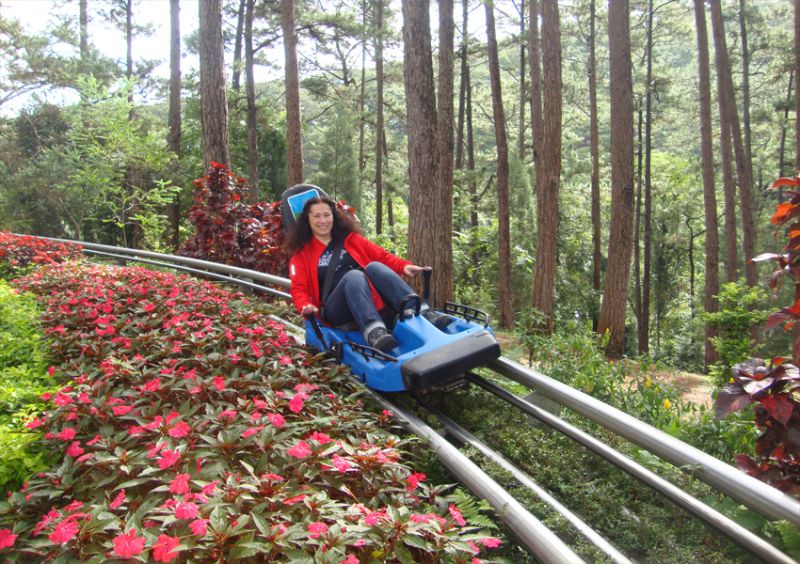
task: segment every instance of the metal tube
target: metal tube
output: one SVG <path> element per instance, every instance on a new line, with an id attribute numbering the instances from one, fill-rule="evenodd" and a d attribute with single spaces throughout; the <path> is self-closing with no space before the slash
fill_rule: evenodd
<path id="1" fill-rule="evenodd" d="M 784 519 L 800 527 L 800 501 L 793 498 L 709 455 L 631 416 L 588 395 L 535 371 L 526 368 L 504 357 L 491 362 L 490 368 L 527 387 L 569 408 L 653 453 L 771 519 Z"/>
<path id="2" fill-rule="evenodd" d="M 391 403 L 383 397 L 371 391 L 372 396 L 385 408 L 393 412 L 412 433 L 426 440 L 442 462 L 455 476 L 464 485 L 491 504 L 509 528 L 526 547 L 542 562 L 557 564 L 584 562 L 581 558 L 576 554 L 542 523 L 532 515 L 517 501 L 454 446 L 414 415 Z"/>
<path id="3" fill-rule="evenodd" d="M 783 553 L 775 547 L 719 512 L 685 492 L 670 482 L 659 476 L 583 431 L 525 400 L 490 382 L 473 375 L 468 375 L 469 380 L 479 385 L 488 391 L 538 419 L 599 455 L 693 514 L 721 532 L 748 550 L 769 562 L 777 562 L 790 564 L 795 561 Z"/>
<path id="4" fill-rule="evenodd" d="M 137 262 L 174 269 L 179 271 L 202 276 L 246 287 L 254 290 L 263 292 L 286 299 L 291 299 L 290 294 L 265 286 L 253 283 L 248 281 L 233 277 L 179 265 L 132 256 L 104 252 L 87 249 L 86 252 L 96 256 L 101 256 L 115 258 L 133 262 Z"/>
<path id="5" fill-rule="evenodd" d="M 500 454 L 491 449 L 469 432 L 438 410 L 428 405 L 424 407 L 437 417 L 443 425 L 446 431 L 459 441 L 476 449 L 493 462 L 505 470 L 568 521 L 594 545 L 614 562 L 627 563 L 631 562 L 625 555 L 620 552 L 607 540 L 594 530 L 548 492 L 540 486 L 528 475 L 517 468 Z"/>

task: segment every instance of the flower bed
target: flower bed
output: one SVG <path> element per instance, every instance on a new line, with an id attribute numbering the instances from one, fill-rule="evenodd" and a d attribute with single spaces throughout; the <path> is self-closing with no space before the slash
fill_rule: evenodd
<path id="1" fill-rule="evenodd" d="M 80 245 L 68 243 L 61 243 L 36 237 L 15 235 L 3 229 L 0 233 L 0 278 L 9 278 L 23 273 L 38 265 L 61 263 L 72 260 L 77 260 L 82 257 Z"/>
<path id="2" fill-rule="evenodd" d="M 39 296 L 45 308 L 44 325 L 56 358 L 55 378 L 68 384 L 49 397 L 51 408 L 28 422 L 60 456 L 60 466 L 38 475 L 0 505 L 0 548 L 3 559 L 20 560 L 136 558 L 160 561 L 301 560 L 322 562 L 395 561 L 472 561 L 480 545 L 491 548 L 500 542 L 470 527 L 440 487 L 431 487 L 401 459 L 404 442 L 390 432 L 391 413 L 371 414 L 360 401 L 360 389 L 343 369 L 311 356 L 245 297 L 193 279 L 139 268 L 102 267 L 70 264 L 40 267 L 15 285 Z"/>

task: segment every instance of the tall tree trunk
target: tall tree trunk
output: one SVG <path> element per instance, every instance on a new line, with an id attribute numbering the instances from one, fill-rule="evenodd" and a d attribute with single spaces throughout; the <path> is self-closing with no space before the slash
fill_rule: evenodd
<path id="1" fill-rule="evenodd" d="M 735 282 L 738 278 L 738 232 L 736 208 L 736 194 L 735 179 L 733 171 L 730 129 L 727 117 L 722 108 L 722 99 L 718 95 L 718 101 L 720 120 L 720 154 L 721 172 L 723 181 L 726 249 L 726 262 L 725 266 L 726 282 Z M 719 83 L 719 76 L 717 82 Z"/>
<path id="2" fill-rule="evenodd" d="M 366 63 L 367 41 L 367 28 L 368 24 L 367 17 L 367 0 L 362 0 L 361 4 L 362 18 L 362 26 L 365 31 L 362 36 L 361 49 L 361 76 L 359 92 L 359 149 L 358 153 L 359 181 L 361 187 L 363 184 L 364 171 L 366 165 L 365 144 L 366 122 L 365 114 L 366 92 Z M 359 192 L 363 189 L 359 187 Z"/>
<path id="3" fill-rule="evenodd" d="M 435 261 L 435 247 L 441 242 L 435 239 L 437 218 L 435 214 L 436 193 L 432 179 L 437 178 L 438 161 L 437 157 L 436 134 L 437 115 L 435 101 L 428 0 L 403 0 L 404 82 L 406 101 L 408 137 L 409 185 L 409 206 L 408 251 L 410 259 L 418 264 L 429 265 Z"/>
<path id="4" fill-rule="evenodd" d="M 258 163 L 259 157 L 257 143 L 257 112 L 255 91 L 254 68 L 253 27 L 255 0 L 246 0 L 246 10 L 244 32 L 246 94 L 247 102 L 247 141 L 248 147 L 250 202 L 254 203 L 259 201 L 259 178 Z"/>
<path id="5" fill-rule="evenodd" d="M 168 147 L 179 158 L 181 154 L 181 68 L 180 64 L 181 54 L 180 29 L 180 0 L 170 0 L 170 73 L 168 123 L 169 130 L 168 135 Z M 168 206 L 168 217 L 170 228 L 169 242 L 172 249 L 177 250 L 179 243 L 180 207 L 180 198 L 178 194 Z M 179 166 L 179 161 L 175 160 L 176 170 Z"/>
<path id="6" fill-rule="evenodd" d="M 719 95 L 721 106 L 726 116 L 735 156 L 743 234 L 743 245 L 745 265 L 745 277 L 748 285 L 753 286 L 758 283 L 757 264 L 749 260 L 755 256 L 757 243 L 752 198 L 752 176 L 742 140 L 742 135 L 737 112 L 731 69 L 727 52 L 723 19 L 720 0 L 710 0 L 712 25 L 715 46 L 718 81 L 720 85 Z"/>
<path id="7" fill-rule="evenodd" d="M 606 354 L 612 358 L 620 358 L 624 352 L 625 317 L 632 245 L 634 179 L 633 170 L 633 111 L 631 54 L 629 24 L 629 2 L 625 0 L 610 0 L 608 17 L 611 111 L 611 156 L 612 202 L 608 256 L 605 289 L 601 306 L 598 330 L 601 334 L 609 331 L 610 337 Z"/>
<path id="8" fill-rule="evenodd" d="M 473 118 L 470 68 L 468 64 L 466 67 L 466 121 L 467 139 L 466 143 L 467 161 L 467 169 L 469 173 L 469 184 L 468 188 L 470 204 L 470 216 L 469 223 L 472 228 L 478 227 L 478 208 L 477 181 L 475 177 L 475 152 Z"/>
<path id="9" fill-rule="evenodd" d="M 591 210 L 592 232 L 592 287 L 594 292 L 592 312 L 593 329 L 597 330 L 599 306 L 597 302 L 601 289 L 601 265 L 602 261 L 601 250 L 601 230 L 600 193 L 599 136 L 597 97 L 596 33 L 596 9 L 595 0 L 590 0 L 589 47 L 589 87 L 590 109 L 590 149 L 592 165 L 591 180 Z"/>
<path id="10" fill-rule="evenodd" d="M 378 0 L 375 4 L 375 28 L 376 33 L 375 41 L 376 89 L 376 120 L 375 143 L 375 160 L 376 222 L 376 234 L 380 235 L 383 231 L 383 158 L 385 150 L 384 121 L 384 83 L 383 44 L 384 22 L 383 20 L 384 0 Z"/>
<path id="11" fill-rule="evenodd" d="M 222 30 L 222 10 L 223 0 L 205 0 L 199 3 L 199 33 L 201 120 L 203 156 L 204 166 L 208 167 L 212 161 L 228 165 L 230 162 L 228 141 L 226 82 L 224 76 L 224 44 Z"/>
<path id="12" fill-rule="evenodd" d="M 281 0 L 281 20 L 284 39 L 286 98 L 286 137 L 287 181 L 290 186 L 303 182 L 304 178 L 301 129 L 299 71 L 296 51 L 297 41 L 295 26 L 295 0 Z"/>
<path id="13" fill-rule="evenodd" d="M 800 0 L 794 0 L 794 56 L 795 96 L 795 139 L 796 143 L 795 162 L 795 173 L 800 173 Z"/>
<path id="14" fill-rule="evenodd" d="M 789 113 L 793 92 L 793 87 L 795 79 L 795 70 L 791 69 L 787 85 L 787 93 L 781 125 L 781 131 L 779 145 L 778 177 L 783 177 L 788 174 L 786 170 L 787 162 L 785 153 L 787 132 L 789 125 Z M 783 202 L 783 190 L 781 189 L 779 193 L 779 199 Z"/>
<path id="15" fill-rule="evenodd" d="M 699 98 L 701 125 L 701 158 L 704 195 L 704 215 L 706 228 L 705 247 L 705 271 L 704 310 L 708 313 L 718 312 L 719 276 L 719 234 L 714 174 L 713 146 L 711 116 L 710 65 L 708 51 L 708 42 L 704 0 L 694 0 L 698 48 Z M 711 324 L 705 323 L 704 363 L 707 369 L 718 360 L 718 354 L 711 341 L 719 332 Z"/>
<path id="16" fill-rule="evenodd" d="M 539 172 L 541 153 L 541 144 L 543 124 L 541 82 L 541 66 L 539 52 L 538 23 L 539 17 L 538 0 L 529 0 L 529 36 L 528 41 L 529 55 L 531 103 L 532 110 L 531 135 L 535 175 L 539 177 Z"/>
<path id="17" fill-rule="evenodd" d="M 498 293 L 500 304 L 500 326 L 508 328 L 513 326 L 514 321 L 511 286 L 510 224 L 508 147 L 501 87 L 500 71 L 495 26 L 493 0 L 485 0 L 487 43 L 495 135 L 497 147 L 497 181 L 498 215 Z"/>
<path id="18" fill-rule="evenodd" d="M 453 139 L 454 105 L 453 101 L 454 79 L 453 75 L 454 59 L 454 33 L 453 0 L 439 0 L 439 70 L 438 81 L 437 136 L 438 169 L 435 208 L 436 239 L 432 290 L 436 305 L 441 306 L 447 301 L 453 301 L 453 257 L 452 253 L 453 179 Z"/>
<path id="19" fill-rule="evenodd" d="M 747 29 L 745 0 L 739 0 L 739 21 L 741 38 L 742 74 L 741 93 L 742 91 L 742 120 L 744 151 L 746 156 L 748 169 L 751 171 L 751 182 L 753 168 L 752 161 L 750 111 L 750 55 Z M 751 184 L 750 191 L 752 192 L 754 188 Z"/>
<path id="20" fill-rule="evenodd" d="M 238 93 L 240 89 L 240 83 L 242 64 L 242 54 L 243 38 L 245 23 L 247 4 L 247 0 L 240 0 L 237 12 L 237 20 L 232 69 L 232 87 L 234 91 Z"/>
<path id="21" fill-rule="evenodd" d="M 88 71 L 89 61 L 88 34 L 88 0 L 79 0 L 79 26 L 80 32 L 79 39 L 81 64 L 83 72 Z"/>
<path id="22" fill-rule="evenodd" d="M 647 33 L 647 52 L 645 106 L 645 158 L 644 183 L 643 254 L 641 323 L 639 327 L 639 354 L 645 354 L 649 353 L 650 293 L 651 282 L 652 208 L 651 158 L 652 152 L 652 132 L 653 112 L 652 108 L 653 86 L 652 62 L 653 56 L 653 0 L 648 0 Z"/>
<path id="23" fill-rule="evenodd" d="M 520 82 L 519 91 L 518 141 L 518 153 L 520 162 L 524 162 L 526 150 L 525 145 L 525 130 L 526 114 L 525 109 L 526 103 L 526 43 L 525 38 L 526 34 L 525 23 L 525 0 L 520 0 L 519 13 L 520 17 L 519 64 L 519 78 Z"/>
<path id="24" fill-rule="evenodd" d="M 467 57 L 468 43 L 468 22 L 469 0 L 462 0 L 462 23 L 461 34 L 462 38 L 459 52 L 460 68 L 460 77 L 459 96 L 457 120 L 457 130 L 455 144 L 456 149 L 455 162 L 455 169 L 459 170 L 463 169 L 464 142 L 465 110 L 467 75 L 468 61 Z"/>
<path id="25" fill-rule="evenodd" d="M 642 324 L 641 318 L 642 312 L 641 269 L 641 219 L 643 172 L 643 155 L 644 149 L 643 132 L 644 113 L 640 97 L 636 103 L 637 124 L 636 129 L 636 188 L 634 204 L 633 255 L 633 272 L 632 276 L 634 287 L 633 307 L 637 325 L 637 348 L 639 331 Z"/>
<path id="26" fill-rule="evenodd" d="M 542 146 L 547 148 L 540 156 L 540 168 L 537 172 L 537 216 L 536 261 L 534 269 L 533 294 L 533 307 L 544 315 L 543 331 L 550 335 L 553 330 L 553 307 L 557 246 L 558 220 L 558 205 L 561 165 L 562 87 L 560 25 L 557 0 L 542 0 L 542 33 L 543 117 Z"/>

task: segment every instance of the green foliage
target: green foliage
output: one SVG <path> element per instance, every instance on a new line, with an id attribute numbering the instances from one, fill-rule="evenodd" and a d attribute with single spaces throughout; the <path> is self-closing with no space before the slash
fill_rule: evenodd
<path id="1" fill-rule="evenodd" d="M 340 101 L 333 108 L 334 116 L 325 132 L 323 143 L 320 149 L 320 157 L 317 171 L 312 177 L 312 183 L 320 186 L 337 201 L 344 199 L 358 210 L 361 208 L 361 198 L 358 182 L 358 167 L 355 143 L 354 117 L 345 104 Z"/>
<path id="2" fill-rule="evenodd" d="M 764 291 L 756 287 L 750 287 L 741 282 L 732 282 L 723 285 L 719 295 L 719 308 L 717 312 L 704 314 L 707 323 L 718 329 L 718 336 L 711 340 L 719 355 L 719 360 L 708 371 L 719 388 L 728 382 L 733 367 L 753 355 L 757 350 L 757 345 L 752 338 L 750 330 L 768 318 L 762 308 L 765 298 Z"/>

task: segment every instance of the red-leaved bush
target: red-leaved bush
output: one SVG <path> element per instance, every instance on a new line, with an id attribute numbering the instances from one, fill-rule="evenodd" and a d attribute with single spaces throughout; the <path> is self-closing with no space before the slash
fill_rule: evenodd
<path id="1" fill-rule="evenodd" d="M 755 423 L 762 432 L 756 442 L 756 458 L 741 454 L 737 456 L 737 464 L 748 473 L 796 497 L 800 497 L 800 370 L 786 358 L 775 358 L 768 364 L 761 359 L 752 359 L 733 368 L 730 382 L 721 389 L 716 400 L 716 414 L 718 418 L 753 404 L 755 411 Z M 771 219 L 777 230 L 776 235 L 784 234 L 789 239 L 781 253 L 765 253 L 753 258 L 754 262 L 773 261 L 777 264 L 768 282 L 774 292 L 786 276 L 794 283 L 794 303 L 771 314 L 766 323 L 767 331 L 782 326 L 787 330 L 791 329 L 800 319 L 800 176 L 793 178 L 780 178 L 773 183 L 771 190 L 787 189 L 783 194 L 789 198 L 779 203 Z M 794 338 L 792 347 L 795 360 L 800 359 L 800 338 Z"/>
<path id="2" fill-rule="evenodd" d="M 212 162 L 205 176 L 194 181 L 193 205 L 187 212 L 187 216 L 194 226 L 194 234 L 182 244 L 178 254 L 287 277 L 288 256 L 280 249 L 284 239 L 279 203 L 248 203 L 249 192 L 246 179 L 237 176 L 224 165 Z"/>
<path id="3" fill-rule="evenodd" d="M 78 244 L 62 243 L 36 237 L 15 235 L 3 229 L 0 233 L 0 278 L 11 278 L 27 271 L 31 268 L 39 265 L 61 263 L 82 258 L 81 248 Z"/>
<path id="4" fill-rule="evenodd" d="M 44 266 L 15 282 L 19 289 L 37 294 L 47 310 L 43 320 L 56 359 L 53 377 L 67 384 L 48 398 L 53 407 L 29 421 L 28 426 L 45 432 L 45 440 L 61 457 L 59 466 L 34 478 L 0 504 L 0 558 L 13 561 L 137 559 L 164 562 L 293 561 L 352 563 L 372 561 L 471 562 L 481 546 L 494 548 L 499 542 L 469 526 L 442 487 L 426 486 L 424 477 L 402 462 L 403 441 L 389 431 L 391 413 L 371 414 L 359 400 L 360 388 L 344 369 L 310 356 L 285 333 L 283 326 L 269 319 L 260 305 L 204 281 L 141 269 L 72 264 Z"/>

